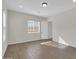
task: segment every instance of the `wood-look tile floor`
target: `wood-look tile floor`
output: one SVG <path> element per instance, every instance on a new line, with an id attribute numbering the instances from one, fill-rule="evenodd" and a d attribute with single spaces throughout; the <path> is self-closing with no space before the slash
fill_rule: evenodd
<path id="1" fill-rule="evenodd" d="M 6 52 L 4 56 L 4 59 L 76 59 L 76 49 L 72 47 L 66 46 L 55 42 L 51 41 L 53 43 L 51 43 L 47 40 L 43 40 L 45 41 L 37 41 L 25 43 L 10 45 L 9 45 Z M 44 43 L 46 44 L 43 43 L 43 42 L 49 42 L 49 44 Z M 60 47 L 61 46 L 63 47 Z"/>

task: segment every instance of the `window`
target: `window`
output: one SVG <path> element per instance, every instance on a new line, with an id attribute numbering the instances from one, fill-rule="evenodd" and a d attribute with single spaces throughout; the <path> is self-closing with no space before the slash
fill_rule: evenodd
<path id="1" fill-rule="evenodd" d="M 40 33 L 40 22 L 36 21 L 31 21 L 31 20 L 27 22 L 28 28 L 28 33 Z"/>

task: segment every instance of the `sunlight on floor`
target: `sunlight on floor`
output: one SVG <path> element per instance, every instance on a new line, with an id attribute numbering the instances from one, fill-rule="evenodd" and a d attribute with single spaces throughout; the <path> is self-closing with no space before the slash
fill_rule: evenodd
<path id="1" fill-rule="evenodd" d="M 68 47 L 65 45 L 60 43 L 49 41 L 40 43 L 42 45 L 53 47 L 62 48 Z"/>

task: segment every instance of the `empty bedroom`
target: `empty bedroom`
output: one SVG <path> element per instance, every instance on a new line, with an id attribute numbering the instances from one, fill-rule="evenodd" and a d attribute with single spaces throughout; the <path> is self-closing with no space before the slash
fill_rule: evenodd
<path id="1" fill-rule="evenodd" d="M 76 1 L 74 0 L 2 0 L 2 13 L 3 27 L 3 31 L 2 48 L 2 55 L 3 59 L 76 59 Z"/>

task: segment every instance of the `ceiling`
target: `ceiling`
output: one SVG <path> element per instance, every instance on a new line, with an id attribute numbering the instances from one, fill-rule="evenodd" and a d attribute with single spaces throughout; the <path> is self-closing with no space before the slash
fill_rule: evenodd
<path id="1" fill-rule="evenodd" d="M 73 2 L 73 0 L 7 0 L 7 8 L 11 10 L 22 12 L 32 14 L 34 15 L 46 17 L 51 16 L 57 14 L 61 12 L 63 12 L 70 9 L 75 8 L 75 4 L 77 3 Z M 47 1 L 48 4 L 47 7 L 42 7 L 42 2 L 45 2 L 43 1 Z M 19 8 L 19 5 L 22 5 L 23 7 L 24 8 Z"/>

